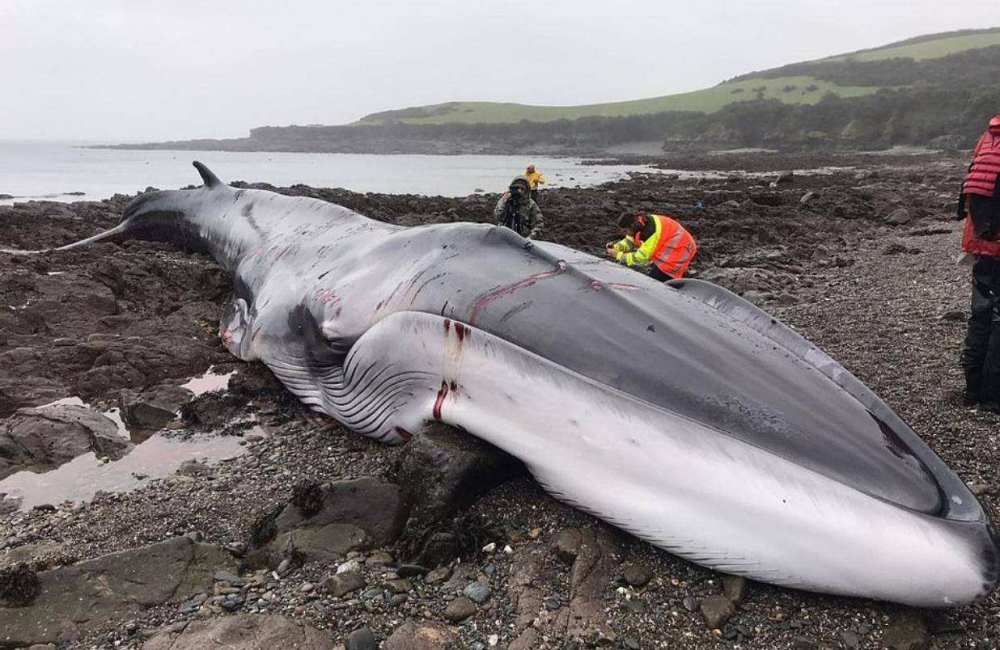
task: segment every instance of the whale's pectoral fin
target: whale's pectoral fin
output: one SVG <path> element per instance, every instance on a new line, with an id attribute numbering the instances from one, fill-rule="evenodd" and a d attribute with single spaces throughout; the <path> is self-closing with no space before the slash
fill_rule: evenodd
<path id="1" fill-rule="evenodd" d="M 255 359 L 250 343 L 251 335 L 251 318 L 248 304 L 244 299 L 233 296 L 225 306 L 220 323 L 219 334 L 223 344 L 230 353 L 244 361 L 249 361 Z"/>
<path id="2" fill-rule="evenodd" d="M 217 186 L 224 185 L 213 172 L 209 170 L 207 166 L 198 161 L 193 161 L 192 163 L 199 173 L 205 186 L 209 188 L 213 188 Z"/>

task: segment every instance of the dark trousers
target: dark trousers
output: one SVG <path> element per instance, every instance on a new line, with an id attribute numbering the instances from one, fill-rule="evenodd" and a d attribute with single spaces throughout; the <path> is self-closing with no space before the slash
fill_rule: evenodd
<path id="1" fill-rule="evenodd" d="M 661 270 L 655 265 L 650 265 L 649 272 L 649 276 L 656 281 L 665 282 L 673 279 L 671 276 L 665 273 Z"/>
<path id="2" fill-rule="evenodd" d="M 967 332 L 961 356 L 961 364 L 965 372 L 967 397 L 982 402 L 1000 402 L 1000 259 L 981 255 L 973 267 L 973 285 L 970 314 Z"/>

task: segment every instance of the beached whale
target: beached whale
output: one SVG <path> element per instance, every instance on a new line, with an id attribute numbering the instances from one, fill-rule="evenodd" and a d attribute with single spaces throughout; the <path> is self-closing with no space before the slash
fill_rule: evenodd
<path id="1" fill-rule="evenodd" d="M 745 300 L 710 283 L 690 279 L 663 285 L 627 269 L 554 243 L 527 241 L 508 229 L 457 222 L 408 228 L 381 223 L 325 201 L 226 186 L 197 162 L 205 185 L 199 189 L 145 193 L 128 207 L 119 226 L 69 248 L 119 235 L 171 240 L 210 253 L 234 278 L 234 292 L 219 329 L 226 348 L 242 360 L 260 360 L 303 402 L 367 436 L 393 443 L 405 441 L 435 419 L 464 429 L 520 458 L 548 492 L 662 548 L 702 565 L 778 585 L 927 606 L 958 606 L 990 592 L 998 582 L 998 547 L 983 509 L 961 480 L 879 398 L 823 352 Z"/>

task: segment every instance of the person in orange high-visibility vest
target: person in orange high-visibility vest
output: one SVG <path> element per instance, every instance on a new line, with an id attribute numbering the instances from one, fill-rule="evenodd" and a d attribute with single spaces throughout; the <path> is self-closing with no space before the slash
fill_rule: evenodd
<path id="1" fill-rule="evenodd" d="M 624 237 L 616 243 L 609 242 L 606 246 L 606 254 L 610 259 L 627 266 L 646 270 L 653 279 L 663 281 L 682 278 L 697 253 L 697 245 L 692 235 L 674 219 L 665 215 L 638 213 L 638 214 L 626 213 L 617 221 Z"/>

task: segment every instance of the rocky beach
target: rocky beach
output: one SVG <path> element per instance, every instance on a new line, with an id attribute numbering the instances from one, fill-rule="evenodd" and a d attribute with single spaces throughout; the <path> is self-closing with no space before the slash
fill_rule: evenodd
<path id="1" fill-rule="evenodd" d="M 231 281 L 208 257 L 161 243 L 126 241 L 39 255 L 0 255 L 0 480 L 31 484 L 26 471 L 70 481 L 73 463 L 108 474 L 152 444 L 218 446 L 206 462 L 154 456 L 140 469 L 121 469 L 129 483 L 80 495 L 52 486 L 59 499 L 0 493 L 0 648 L 124 648 L 289 647 L 321 649 L 550 648 L 993 648 L 1000 645 L 1000 593 L 961 609 L 932 611 L 784 589 L 712 572 L 646 544 L 545 494 L 514 458 L 444 426 L 399 447 L 381 446 L 305 409 L 262 365 L 239 362 L 222 347 L 217 326 Z M 954 207 L 968 155 L 748 154 L 632 159 L 661 168 L 600 187 L 541 191 L 546 239 L 599 255 L 623 209 L 665 212 L 676 215 L 700 242 L 693 274 L 737 292 L 796 329 L 868 384 L 955 470 L 992 514 L 1000 512 L 1000 415 L 963 405 L 958 360 L 968 310 L 970 269 L 957 263 L 961 230 Z M 28 202 L 0 208 L 0 249 L 42 249 L 85 238 L 116 224 L 131 195 L 96 202 Z M 353 193 L 348 190 L 240 184 L 337 202 L 372 218 L 402 225 L 491 220 L 496 193 L 459 198 Z M 191 379 L 222 378 L 207 389 Z"/>

